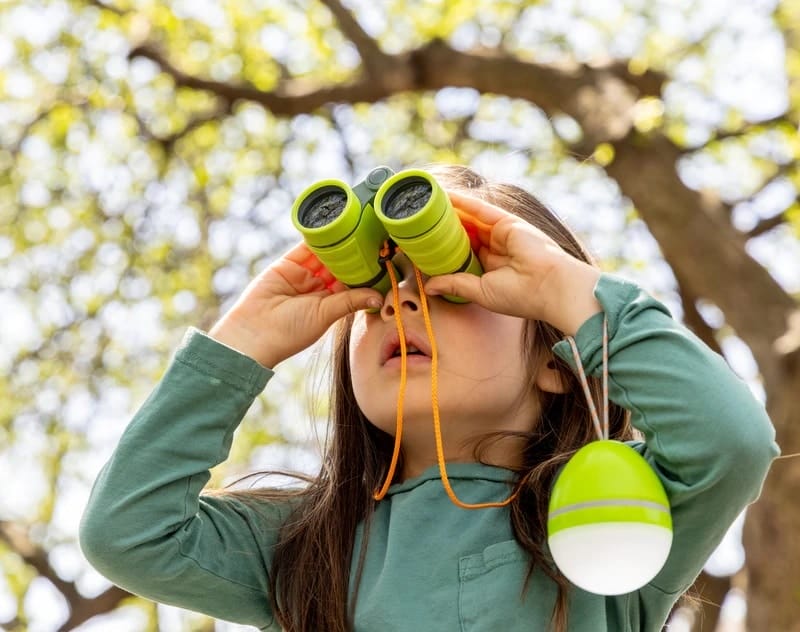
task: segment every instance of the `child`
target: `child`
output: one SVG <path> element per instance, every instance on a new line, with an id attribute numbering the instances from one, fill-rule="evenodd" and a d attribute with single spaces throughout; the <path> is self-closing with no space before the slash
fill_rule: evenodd
<path id="1" fill-rule="evenodd" d="M 516 186 L 488 182 L 466 167 L 441 167 L 428 170 L 449 192 L 465 226 L 475 235 L 485 273 L 479 277 L 465 273 L 429 278 L 421 295 L 410 262 L 400 253 L 393 262 L 402 276 L 396 297 L 369 289 L 346 289 L 301 243 L 259 275 L 207 335 L 190 329 L 160 384 L 135 416 L 96 483 L 81 525 L 81 545 L 90 562 L 117 584 L 147 598 L 270 630 L 319 631 L 610 631 L 660 631 L 675 601 L 691 584 L 733 520 L 757 496 L 777 446 L 764 408 L 718 356 L 671 318 L 665 307 L 631 283 L 600 272 L 567 228 L 531 195 Z M 673 546 L 665 566 L 650 583 L 634 593 L 605 598 L 571 586 L 552 564 L 545 544 L 548 496 L 561 464 L 595 436 L 567 336 L 573 336 L 592 389 L 599 394 L 604 314 L 607 318 L 611 438 L 629 441 L 653 466 L 669 495 L 674 527 Z M 211 467 L 226 459 L 235 427 L 273 373 L 270 368 L 315 342 L 336 322 L 331 398 L 332 431 L 320 474 L 299 490 L 201 493 Z M 494 505 L 472 511 L 456 506 L 443 489 L 431 421 L 434 408 L 439 412 L 446 478 L 459 502 Z M 409 350 L 404 395 L 400 400 L 399 316 Z M 395 476 L 390 474 L 398 403 L 402 409 L 402 448 Z M 425 333 L 427 309 L 438 349 L 438 385 L 432 389 L 432 342 Z M 472 302 L 458 305 L 441 298 L 452 293 Z M 382 500 L 374 499 L 388 475 L 391 485 Z M 644 435 L 645 442 L 634 442 L 629 422 Z"/>

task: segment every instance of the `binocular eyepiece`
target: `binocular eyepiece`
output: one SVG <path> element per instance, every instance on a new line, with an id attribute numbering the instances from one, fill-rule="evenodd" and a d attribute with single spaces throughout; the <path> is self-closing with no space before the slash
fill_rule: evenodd
<path id="1" fill-rule="evenodd" d="M 392 286 L 380 251 L 387 238 L 401 249 L 422 272 L 430 276 L 466 271 L 480 276 L 483 272 L 480 262 L 470 246 L 469 238 L 445 192 L 431 175 L 421 170 L 407 170 L 395 174 L 387 167 L 377 167 L 370 172 L 364 180 L 352 188 L 340 180 L 330 179 L 314 183 L 299 195 L 292 208 L 292 220 L 308 246 L 337 279 L 352 288 L 369 287 L 386 294 Z M 445 295 L 446 300 L 463 303 L 465 299 Z"/>

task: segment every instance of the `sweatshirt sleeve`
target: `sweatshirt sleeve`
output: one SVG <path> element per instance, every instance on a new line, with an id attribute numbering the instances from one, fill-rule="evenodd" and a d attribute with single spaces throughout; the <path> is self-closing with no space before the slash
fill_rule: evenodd
<path id="1" fill-rule="evenodd" d="M 273 373 L 254 361 L 193 329 L 189 329 L 164 376 L 124 432 L 112 456 L 99 474 L 82 518 L 79 535 L 81 547 L 89 562 L 116 585 L 149 599 L 264 629 L 271 625 L 267 572 L 284 508 L 276 504 L 244 502 L 231 495 L 199 495 L 210 477 L 209 469 L 227 458 L 235 428 Z"/>
<path id="2" fill-rule="evenodd" d="M 645 629 L 656 629 L 666 616 L 674 600 L 691 585 L 737 515 L 758 497 L 771 461 L 778 455 L 774 429 L 761 403 L 754 397 L 745 383 L 733 373 L 721 356 L 711 350 L 692 333 L 673 319 L 665 306 L 628 281 L 604 273 L 597 282 L 594 293 L 608 318 L 609 350 L 609 399 L 631 411 L 632 425 L 644 434 L 645 443 L 633 445 L 645 457 L 662 481 L 670 501 L 673 523 L 673 544 L 666 564 L 651 583 L 638 592 L 641 603 L 635 608 L 647 622 Z M 602 375 L 602 334 L 603 312 L 589 318 L 574 336 L 587 375 Z M 554 352 L 574 367 L 574 360 L 567 340 L 555 344 Z"/>

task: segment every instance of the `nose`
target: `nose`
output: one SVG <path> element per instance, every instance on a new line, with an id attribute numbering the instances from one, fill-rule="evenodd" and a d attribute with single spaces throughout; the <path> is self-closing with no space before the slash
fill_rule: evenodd
<path id="1" fill-rule="evenodd" d="M 413 312 L 417 312 L 420 308 L 418 298 L 409 294 L 407 289 L 400 288 L 400 307 L 401 313 L 407 310 Z M 395 315 L 395 310 L 392 292 L 387 292 L 384 304 L 381 309 L 381 315 L 384 320 L 393 320 Z"/>
<path id="2" fill-rule="evenodd" d="M 399 306 L 402 313 L 407 311 L 412 312 L 420 311 L 421 306 L 416 277 L 412 268 L 410 269 L 396 265 L 396 277 L 403 279 L 398 281 Z M 393 292 L 391 289 L 385 294 L 384 303 L 381 309 L 381 315 L 384 320 L 394 319 L 395 315 L 395 308 L 394 303 Z"/>

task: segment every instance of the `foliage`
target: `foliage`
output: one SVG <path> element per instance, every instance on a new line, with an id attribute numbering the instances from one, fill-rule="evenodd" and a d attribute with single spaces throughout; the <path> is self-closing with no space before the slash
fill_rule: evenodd
<path id="1" fill-rule="evenodd" d="M 67 625 L 67 610 L 91 613 L 104 586 L 82 562 L 74 544 L 77 521 L 93 479 L 133 411 L 155 383 L 188 325 L 207 328 L 253 275 L 295 239 L 287 213 L 295 194 L 315 179 L 332 176 L 354 181 L 377 163 L 400 167 L 436 161 L 463 162 L 534 190 L 581 232 L 606 267 L 639 279 L 680 313 L 691 308 L 638 213 L 643 210 L 605 172 L 624 143 L 642 146 L 661 136 L 679 151 L 678 172 L 686 189 L 719 200 L 742 240 L 788 294 L 799 294 L 800 208 L 799 199 L 800 3 L 646 3 L 630 0 L 609 3 L 441 0 L 333 1 L 302 0 L 172 1 L 32 0 L 0 4 L 0 305 L 0 470 L 15 489 L 2 492 L 0 589 L 15 603 L 0 601 L 0 617 L 11 630 L 44 620 L 30 600 L 55 589 L 64 607 L 51 626 Z M 272 467 L 280 457 L 270 444 L 307 442 L 308 414 L 289 402 L 305 391 L 305 356 L 257 401 L 237 437 L 232 458 L 214 474 L 217 485 L 247 471 Z M 427 68 L 439 47 L 497 63 L 520 61 L 530 74 L 513 76 L 506 91 L 447 82 L 449 67 Z M 736 338 L 710 302 L 702 314 L 724 347 Z M 540 71 L 556 78 L 530 98 L 521 95 Z M 756 381 L 756 369 L 733 354 L 729 359 Z M 152 608 L 134 600 L 142 610 L 151 630 L 158 625 Z M 586 98 L 604 130 L 602 136 L 580 103 Z M 578 81 L 568 99 L 556 91 Z"/>

